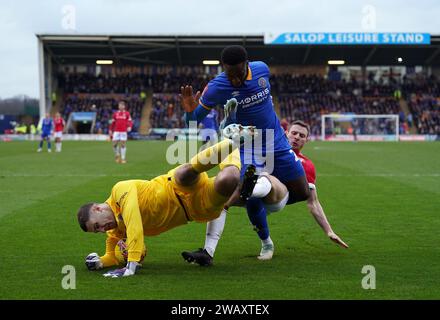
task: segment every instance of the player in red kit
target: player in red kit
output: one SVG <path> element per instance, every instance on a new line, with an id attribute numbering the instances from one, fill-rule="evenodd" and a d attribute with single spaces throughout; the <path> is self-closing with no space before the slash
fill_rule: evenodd
<path id="1" fill-rule="evenodd" d="M 295 154 L 296 159 L 300 160 L 305 172 L 310 191 L 310 196 L 307 201 L 309 211 L 330 240 L 334 242 L 344 249 L 349 247 L 333 230 L 318 199 L 316 187 L 316 172 L 313 162 L 300 152 L 309 139 L 310 130 L 308 125 L 302 121 L 297 120 L 293 122 L 286 132 L 287 137 L 292 148 L 291 152 Z M 289 192 L 285 185 L 275 177 L 265 172 L 261 172 L 259 176 L 245 176 L 242 189 L 246 184 L 247 180 L 253 180 L 251 197 L 262 198 L 268 213 L 280 212 L 285 206 L 289 197 Z M 210 266 L 213 262 L 213 256 L 223 229 L 214 237 L 206 233 L 205 248 L 192 252 L 183 252 L 182 255 L 187 262 L 194 262 L 203 266 Z M 271 260 L 274 252 L 273 248 L 270 250 L 262 251 L 258 257 L 259 260 Z M 211 250 L 208 253 L 207 249 Z"/>
<path id="2" fill-rule="evenodd" d="M 293 122 L 286 134 L 293 150 L 302 163 L 306 176 L 310 191 L 310 196 L 307 202 L 308 209 L 323 230 L 329 238 L 331 240 L 343 248 L 348 248 L 348 245 L 337 235 L 333 231 L 327 219 L 323 209 L 318 199 L 316 187 L 316 171 L 313 162 L 300 152 L 304 145 L 309 141 L 310 127 L 302 121 L 298 120 Z"/>
<path id="3" fill-rule="evenodd" d="M 55 130 L 54 128 L 55 147 L 56 147 L 55 150 L 57 152 L 61 152 L 62 144 L 62 136 L 64 128 L 66 124 L 64 120 L 59 112 L 57 112 L 54 119 L 54 124 Z"/>
<path id="4" fill-rule="evenodd" d="M 126 105 L 125 101 L 121 100 L 118 104 L 118 108 L 119 110 L 114 113 L 112 119 L 112 124 L 111 122 L 109 133 L 112 138 L 113 144 L 113 148 L 115 155 L 115 161 L 118 163 L 126 163 L 126 150 L 127 132 L 130 132 L 132 128 L 132 119 L 129 112 L 124 109 L 126 109 Z"/>
<path id="5" fill-rule="evenodd" d="M 318 224 L 323 230 L 330 240 L 334 242 L 343 248 L 348 248 L 348 245 L 333 231 L 331 226 L 318 199 L 316 184 L 316 171 L 313 162 L 300 152 L 309 139 L 310 127 L 304 121 L 298 120 L 292 123 L 286 133 L 288 139 L 296 158 L 300 160 L 305 172 L 310 191 L 310 196 L 307 200 L 307 206 L 310 212 Z M 281 182 L 268 175 L 261 175 L 258 179 L 251 196 L 266 197 L 270 202 L 273 197 L 278 198 L 282 198 L 288 191 Z M 268 260 L 272 258 L 273 252 L 269 252 L 267 256 L 259 256 L 260 260 Z M 268 212 L 276 212 L 281 210 L 285 206 L 279 206 Z M 266 181 L 269 180 L 269 185 Z"/>
<path id="6" fill-rule="evenodd" d="M 286 133 L 288 139 L 296 158 L 300 160 L 305 172 L 310 191 L 310 196 L 307 200 L 307 205 L 310 213 L 329 238 L 331 240 L 343 248 L 348 248 L 348 245 L 333 231 L 331 226 L 327 219 L 323 209 L 318 199 L 316 187 L 316 171 L 313 162 L 300 152 L 309 139 L 310 127 L 304 121 L 298 120 L 292 123 Z M 266 197 L 270 209 L 272 198 L 281 198 L 289 192 L 282 183 L 269 175 L 261 175 L 258 179 L 253 190 L 252 196 L 261 197 Z M 259 256 L 260 260 L 267 260 L 271 259 L 273 252 L 269 252 L 267 256 Z M 268 212 L 277 212 L 284 208 L 284 205 L 279 205 Z M 266 183 L 268 179 L 270 183 Z"/>
<path id="7" fill-rule="evenodd" d="M 300 160 L 306 174 L 306 178 L 309 185 L 309 189 L 314 190 L 316 189 L 315 183 L 316 181 L 316 171 L 313 162 L 300 152 L 307 141 L 308 137 L 308 125 L 301 121 L 295 121 L 291 126 L 291 127 L 286 130 L 286 134 L 292 147 L 292 148 L 296 155 Z M 302 127 L 305 130 L 301 130 Z"/>

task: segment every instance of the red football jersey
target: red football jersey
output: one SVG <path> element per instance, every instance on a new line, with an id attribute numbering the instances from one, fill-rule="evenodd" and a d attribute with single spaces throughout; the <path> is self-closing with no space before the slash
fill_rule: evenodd
<path id="1" fill-rule="evenodd" d="M 314 189 L 317 187 L 315 186 L 316 180 L 316 171 L 313 162 L 304 155 L 298 150 L 294 150 L 296 155 L 300 160 L 303 166 L 306 175 L 307 183 L 308 181 L 310 189 Z"/>
<path id="2" fill-rule="evenodd" d="M 65 124 L 65 123 L 64 119 L 60 117 L 61 118 L 55 118 L 54 120 L 55 132 L 62 132 L 64 128 Z"/>
<path id="3" fill-rule="evenodd" d="M 113 113 L 111 128 L 111 132 L 127 132 L 127 128 L 131 128 L 132 126 L 132 119 L 129 112 L 127 111 L 117 111 Z"/>

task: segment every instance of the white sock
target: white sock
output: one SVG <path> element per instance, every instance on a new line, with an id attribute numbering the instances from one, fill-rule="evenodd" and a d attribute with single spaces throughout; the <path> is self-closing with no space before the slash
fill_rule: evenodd
<path id="1" fill-rule="evenodd" d="M 267 239 L 263 240 L 262 241 L 261 239 L 262 245 L 272 244 L 273 246 L 273 242 L 271 238 L 270 239 L 270 235 Z"/>
<path id="2" fill-rule="evenodd" d="M 265 176 L 260 176 L 257 181 L 252 193 L 252 197 L 261 198 L 263 198 L 270 193 L 272 186 L 270 180 Z"/>
<path id="3" fill-rule="evenodd" d="M 121 147 L 120 152 L 121 150 L 121 159 L 124 160 L 125 160 L 126 154 L 126 147 L 124 146 L 125 147 Z"/>
<path id="4" fill-rule="evenodd" d="M 114 145 L 113 148 L 115 155 L 115 156 L 119 156 L 119 152 L 120 154 L 119 150 L 119 146 L 118 145 Z"/>
<path id="5" fill-rule="evenodd" d="M 207 225 L 205 243 L 204 249 L 208 252 L 211 257 L 213 257 L 219 240 L 222 234 L 224 227 L 227 213 L 227 209 L 223 209 L 219 217 L 207 223 Z"/>
<path id="6" fill-rule="evenodd" d="M 62 146 L 62 142 L 59 142 L 59 152 L 61 152 Z"/>

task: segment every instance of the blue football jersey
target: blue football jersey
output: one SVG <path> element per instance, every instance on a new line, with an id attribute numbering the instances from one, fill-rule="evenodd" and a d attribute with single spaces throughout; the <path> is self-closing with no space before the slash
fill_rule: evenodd
<path id="1" fill-rule="evenodd" d="M 212 109 L 208 115 L 202 120 L 203 127 L 206 129 L 209 129 L 218 130 L 218 112 L 214 109 Z"/>
<path id="2" fill-rule="evenodd" d="M 276 114 L 273 105 L 269 80 L 270 74 L 269 68 L 264 62 L 258 61 L 248 63 L 248 75 L 244 83 L 241 87 L 236 87 L 232 86 L 224 71 L 209 82 L 205 88 L 200 99 L 200 104 L 206 108 L 211 108 L 224 105 L 228 99 L 236 98 L 238 102 L 238 106 L 235 116 L 234 122 L 247 126 L 252 125 L 259 129 L 263 129 L 262 143 L 262 149 L 266 152 L 274 152 L 290 150 L 290 146 Z M 273 142 L 269 141 L 266 142 L 266 132 L 264 129 L 272 129 L 274 134 Z"/>
<path id="3" fill-rule="evenodd" d="M 53 126 L 53 122 L 51 118 L 44 118 L 42 121 L 42 132 L 45 133 L 50 133 L 52 130 Z"/>

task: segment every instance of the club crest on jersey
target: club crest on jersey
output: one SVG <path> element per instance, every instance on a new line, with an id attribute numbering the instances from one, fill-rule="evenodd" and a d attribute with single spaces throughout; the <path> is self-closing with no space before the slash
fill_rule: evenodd
<path id="1" fill-rule="evenodd" d="M 261 87 L 265 88 L 267 86 L 267 82 L 265 78 L 263 77 L 262 77 L 258 79 L 258 85 Z"/>

